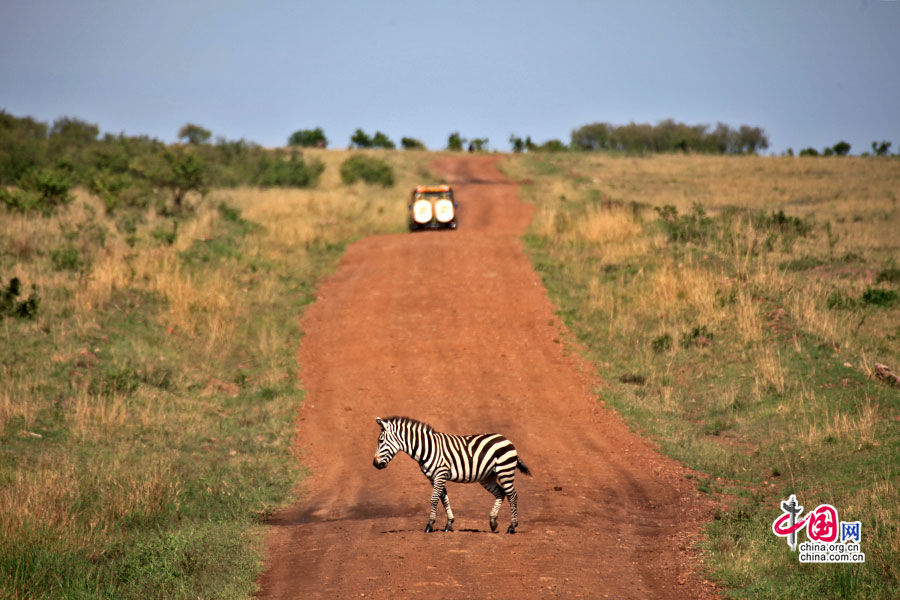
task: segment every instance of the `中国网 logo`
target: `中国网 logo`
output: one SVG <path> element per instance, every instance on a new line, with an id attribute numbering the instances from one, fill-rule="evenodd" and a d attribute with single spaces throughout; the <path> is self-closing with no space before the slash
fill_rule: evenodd
<path id="1" fill-rule="evenodd" d="M 861 525 L 860 521 L 848 522 L 839 520 L 837 509 L 829 504 L 822 504 L 801 518 L 803 507 L 798 504 L 794 493 L 786 500 L 781 502 L 782 513 L 772 524 L 772 530 L 775 535 L 785 538 L 792 551 L 799 551 L 799 559 L 801 563 L 865 563 L 865 554 L 860 550 L 861 532 Z M 798 544 L 797 536 L 799 531 L 805 529 L 808 541 Z"/>

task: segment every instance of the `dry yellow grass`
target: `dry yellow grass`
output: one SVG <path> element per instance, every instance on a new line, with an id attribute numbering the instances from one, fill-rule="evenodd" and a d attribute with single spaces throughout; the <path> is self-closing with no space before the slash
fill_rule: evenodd
<path id="1" fill-rule="evenodd" d="M 0 434 L 34 441 L 34 459 L 16 471 L 15 479 L 0 486 L 0 540 L 26 542 L 36 522 L 50 539 L 63 540 L 74 548 L 89 548 L 96 536 L 116 536 L 117 523 L 132 513 L 150 514 L 178 503 L 183 478 L 173 473 L 164 449 L 167 445 L 216 444 L 215 424 L 225 408 L 221 397 L 235 397 L 243 374 L 216 371 L 222 353 L 253 356 L 254 371 L 248 376 L 261 394 L 270 394 L 293 381 L 297 335 L 285 333 L 278 319 L 262 319 L 252 312 L 279 300 L 285 293 L 284 277 L 289 276 L 293 285 L 306 284 L 324 268 L 315 261 L 334 260 L 343 244 L 365 235 L 405 230 L 407 193 L 413 185 L 430 180 L 423 153 L 373 152 L 394 166 L 396 187 L 343 186 L 337 172 L 348 151 L 314 151 L 308 153 L 327 165 L 319 186 L 308 190 L 243 188 L 213 191 L 204 198 L 191 196 L 192 213 L 179 221 L 171 245 L 154 238 L 154 232 L 173 232 L 173 221 L 147 209 L 131 239 L 121 232 L 98 199 L 78 190 L 74 202 L 48 218 L 0 213 L 0 254 L 13 260 L 3 272 L 4 281 L 18 276 L 27 288 L 36 283 L 42 303 L 34 321 L 16 320 L 14 336 L 8 321 L 0 324 L 0 344 L 17 344 L 16 335 L 45 340 L 52 334 L 52 356 L 30 356 L 31 363 L 0 365 Z M 94 346 L 86 347 L 84 339 L 101 339 L 104 347 L 122 341 L 109 339 L 106 320 L 131 293 L 153 298 L 153 333 L 129 346 L 119 346 L 125 355 L 96 357 Z M 241 258 L 223 255 L 208 266 L 192 264 L 185 258 L 224 231 L 220 202 L 240 210 L 241 218 L 254 224 L 245 235 L 234 234 Z M 47 439 L 34 431 L 49 414 L 58 415 L 71 448 L 102 448 L 87 462 L 57 443 L 40 446 Z M 74 270 L 54 266 L 49 251 L 74 243 L 84 266 Z M 42 369 L 57 369 L 72 383 L 50 393 Z M 159 364 L 173 383 L 156 387 L 146 383 Z M 251 413 L 263 438 L 274 415 Z M 122 376 L 129 391 L 102 386 Z M 166 353 L 191 359 L 173 365 Z M 294 297 L 280 313 L 300 308 Z M 160 348 L 152 335 L 170 336 Z M 87 497 L 94 498 L 88 507 L 78 505 Z M 294 322 L 299 315 L 279 315 Z M 214 433 L 200 435 L 202 425 Z M 281 438 L 270 444 L 288 446 Z"/>

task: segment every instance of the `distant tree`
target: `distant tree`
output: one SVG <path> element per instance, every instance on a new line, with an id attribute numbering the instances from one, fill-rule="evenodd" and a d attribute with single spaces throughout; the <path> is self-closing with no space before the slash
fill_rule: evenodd
<path id="1" fill-rule="evenodd" d="M 69 144 L 73 144 L 82 146 L 97 140 L 99 133 L 99 126 L 75 118 L 63 117 L 54 122 L 49 132 L 50 140 L 58 140 Z"/>
<path id="2" fill-rule="evenodd" d="M 163 156 L 168 168 L 161 173 L 159 183 L 171 191 L 174 204 L 177 210 L 182 210 L 184 199 L 189 192 L 196 191 L 205 194 L 207 190 L 207 183 L 208 177 L 205 164 L 194 151 L 184 151 L 178 152 L 166 149 Z"/>
<path id="3" fill-rule="evenodd" d="M 844 141 L 840 141 L 832 147 L 834 154 L 841 156 L 848 156 L 851 146 L 848 142 Z"/>
<path id="4" fill-rule="evenodd" d="M 453 132 L 448 136 L 448 140 L 447 149 L 453 151 L 461 151 L 466 140 L 460 136 L 459 132 Z"/>
<path id="5" fill-rule="evenodd" d="M 472 138 L 469 143 L 470 151 L 474 151 L 479 152 L 486 150 L 489 140 L 488 138 Z"/>
<path id="6" fill-rule="evenodd" d="M 792 148 L 789 147 L 785 152 L 785 156 L 792 157 L 794 156 L 794 152 Z"/>
<path id="7" fill-rule="evenodd" d="M 822 156 L 830 156 L 834 155 L 834 151 L 832 147 L 827 147 L 823 149 Z"/>
<path id="8" fill-rule="evenodd" d="M 211 131 L 193 123 L 187 123 L 178 130 L 178 139 L 185 141 L 189 144 L 194 145 L 206 144 L 212 137 Z"/>
<path id="9" fill-rule="evenodd" d="M 358 148 L 370 148 L 373 146 L 373 142 L 372 138 L 361 129 L 358 128 L 351 137 L 351 144 L 356 146 Z"/>
<path id="10" fill-rule="evenodd" d="M 401 144 L 404 150 L 422 150 L 426 149 L 424 143 L 417 139 L 409 137 L 402 137 L 401 140 Z"/>
<path id="11" fill-rule="evenodd" d="M 528 152 L 534 151 L 539 147 L 535 144 L 534 144 L 530 136 L 526 136 L 526 138 L 524 142 L 525 148 Z"/>
<path id="12" fill-rule="evenodd" d="M 321 127 L 317 127 L 314 129 L 308 129 L 298 130 L 291 134 L 288 140 L 288 146 L 327 148 L 328 141 Z"/>
<path id="13" fill-rule="evenodd" d="M 600 123 L 598 122 L 581 127 L 571 132 L 570 146 L 574 149 L 592 151 L 613 149 L 611 146 L 611 135 L 614 127 L 607 123 Z"/>
<path id="14" fill-rule="evenodd" d="M 765 149 L 769 147 L 769 141 L 763 129 L 758 127 L 752 127 L 745 125 L 741 125 L 737 134 L 737 152 L 743 153 L 754 154 L 759 150 Z"/>
<path id="15" fill-rule="evenodd" d="M 387 135 L 377 130 L 372 139 L 372 147 L 378 147 L 388 149 L 395 149 L 395 145 L 393 141 L 389 139 Z"/>
<path id="16" fill-rule="evenodd" d="M 807 156 L 813 156 L 811 157 L 819 156 L 819 152 L 815 148 L 810 147 L 800 150 L 799 155 L 800 157 Z"/>
<path id="17" fill-rule="evenodd" d="M 561 141 L 557 139 L 552 139 L 547 141 L 540 145 L 537 149 L 544 152 L 559 152 L 567 150 L 565 144 Z"/>
<path id="18" fill-rule="evenodd" d="M 515 134 L 510 134 L 509 141 L 512 151 L 516 153 L 520 153 L 523 152 L 525 147 L 524 140 L 520 137 L 515 136 Z"/>
<path id="19" fill-rule="evenodd" d="M 878 156 L 884 156 L 889 155 L 889 150 L 892 144 L 891 142 L 887 141 L 883 141 L 878 145 L 874 140 L 871 145 L 874 154 Z"/>

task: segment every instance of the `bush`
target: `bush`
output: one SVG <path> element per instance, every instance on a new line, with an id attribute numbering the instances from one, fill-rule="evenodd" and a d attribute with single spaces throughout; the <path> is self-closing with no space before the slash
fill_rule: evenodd
<path id="1" fill-rule="evenodd" d="M 73 199 L 70 193 L 71 183 L 67 175 L 59 170 L 46 168 L 40 168 L 29 171 L 18 181 L 19 189 L 11 191 L 0 188 L 0 202 L 10 211 L 26 213 L 39 212 L 45 216 L 52 214 L 58 206 L 69 204 Z"/>
<path id="2" fill-rule="evenodd" d="M 691 242 L 703 244 L 714 235 L 712 219 L 706 215 L 705 211 L 699 203 L 694 203 L 691 213 L 679 216 L 675 207 L 670 205 L 655 209 L 669 234 L 670 241 L 677 242 Z"/>
<path id="3" fill-rule="evenodd" d="M 887 307 L 894 305 L 900 300 L 900 294 L 895 290 L 879 288 L 867 288 L 862 295 L 862 303 L 868 305 Z"/>
<path id="4" fill-rule="evenodd" d="M 342 181 L 348 185 L 352 184 L 359 180 L 369 184 L 378 184 L 384 187 L 390 187 L 394 185 L 394 175 L 391 166 L 382 160 L 372 157 L 361 155 L 355 155 L 345 160 L 341 166 L 340 171 Z"/>
<path id="5" fill-rule="evenodd" d="M 301 155 L 292 154 L 288 160 L 284 160 L 282 156 L 270 157 L 265 155 L 260 158 L 257 168 L 257 173 L 254 179 L 254 183 L 262 187 L 283 187 L 306 188 L 315 186 L 318 182 L 319 177 L 324 170 L 324 164 L 316 160 L 307 164 Z"/>
<path id="6" fill-rule="evenodd" d="M 5 288 L 0 285 L 0 319 L 10 316 L 21 318 L 35 318 L 39 303 L 39 298 L 37 294 L 37 287 L 33 284 L 31 293 L 27 299 L 23 300 L 18 300 L 21 294 L 21 282 L 19 278 L 13 277 Z"/>

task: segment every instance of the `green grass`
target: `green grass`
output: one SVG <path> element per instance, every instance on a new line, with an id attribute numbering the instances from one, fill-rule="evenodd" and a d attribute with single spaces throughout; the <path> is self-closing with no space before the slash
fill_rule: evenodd
<path id="1" fill-rule="evenodd" d="M 291 492 L 303 475 L 295 455 L 294 418 L 302 400 L 296 354 L 302 335 L 298 321 L 320 277 L 334 269 L 348 244 L 363 235 L 404 229 L 405 197 L 389 190 L 342 186 L 336 171 L 345 153 L 317 153 L 330 165 L 316 191 L 242 188 L 189 199 L 193 207 L 173 216 L 148 208 L 107 216 L 101 200 L 79 191 L 73 203 L 50 217 L 0 212 L 0 590 L 0 598 L 246 598 L 254 593 L 263 558 L 263 518 L 292 500 Z M 425 153 L 386 154 L 404 186 L 417 183 L 428 157 Z M 129 227 L 118 227 L 126 215 Z"/>
<path id="2" fill-rule="evenodd" d="M 899 253 L 895 232 L 900 230 L 900 208 L 880 190 L 857 194 L 869 168 L 884 168 L 878 175 L 897 184 L 898 172 L 889 165 L 834 163 L 828 181 L 831 192 L 857 198 L 840 209 L 858 215 L 835 236 L 841 216 L 821 209 L 799 214 L 790 208 L 806 198 L 803 187 L 775 202 L 742 191 L 783 185 L 781 179 L 804 179 L 804 161 L 757 158 L 661 157 L 637 161 L 624 157 L 571 155 L 511 157 L 503 166 L 511 177 L 533 179 L 521 194 L 539 210 L 525 243 L 561 316 L 605 381 L 599 396 L 623 415 L 633 429 L 655 440 L 663 451 L 702 473 L 696 487 L 721 503 L 702 546 L 707 573 L 733 598 L 885 598 L 900 595 L 900 498 L 900 409 L 897 391 L 872 378 L 873 361 L 900 367 L 898 288 L 891 269 Z M 867 561 L 860 565 L 803 564 L 771 530 L 780 502 L 793 492 L 808 511 L 825 502 L 836 506 L 841 520 L 862 522 L 862 549 Z M 713 188 L 728 197 L 711 197 L 702 205 L 667 198 L 701 197 Z"/>

